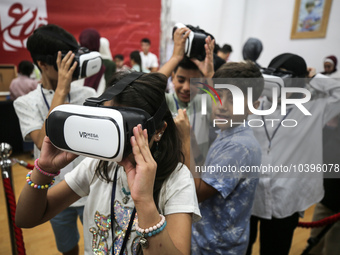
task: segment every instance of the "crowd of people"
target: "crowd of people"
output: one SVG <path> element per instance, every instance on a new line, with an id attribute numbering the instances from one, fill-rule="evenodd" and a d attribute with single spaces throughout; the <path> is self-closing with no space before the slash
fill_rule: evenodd
<path id="1" fill-rule="evenodd" d="M 314 220 L 322 219 L 339 211 L 339 181 L 331 175 L 327 180 L 322 172 L 300 174 L 270 171 L 245 175 L 240 169 L 267 166 L 308 166 L 322 164 L 339 166 L 339 147 L 340 87 L 336 57 L 332 55 L 324 58 L 324 72 L 318 74 L 301 56 L 290 53 L 278 53 L 266 68 L 257 61 L 264 47 L 258 38 L 248 38 L 243 47 L 243 62 L 231 61 L 232 47 L 225 43 L 221 48 L 209 34 L 205 39 L 203 60 L 189 58 L 186 53 L 186 41 L 192 31 L 187 27 L 178 28 L 173 35 L 174 46 L 172 56 L 163 66 L 159 66 L 157 55 L 150 52 L 151 41 L 147 38 L 141 38 L 141 50 L 131 51 L 129 65 L 120 53 L 111 54 L 109 41 L 93 28 L 82 30 L 78 39 L 59 26 L 49 24 L 37 28 L 27 41 L 27 48 L 34 62 L 25 61 L 18 66 L 20 75 L 11 86 L 15 110 L 19 120 L 23 139 L 34 142 L 35 168 L 26 176 L 27 182 L 19 198 L 16 213 L 16 226 L 28 228 L 50 221 L 53 229 L 58 250 L 65 255 L 79 254 L 77 220 L 79 216 L 84 228 L 84 254 L 252 254 L 252 247 L 259 232 L 261 255 L 288 255 L 296 227 L 305 210 L 316 204 Z M 106 107 L 138 108 L 155 119 L 153 134 L 140 123 L 131 130 L 130 153 L 119 162 L 81 156 L 55 148 L 46 134 L 45 122 L 53 109 L 62 104 L 83 104 L 87 98 L 98 96 L 116 86 L 123 86 L 120 92 L 102 104 Z M 78 63 L 73 61 L 78 46 L 86 47 L 90 51 L 100 52 L 103 64 L 98 73 L 76 82 L 73 76 Z M 335 241 L 340 235 L 339 224 L 335 224 L 310 254 L 334 255 L 340 250 L 340 244 Z M 287 89 L 280 98 L 263 93 L 268 87 L 267 73 L 281 80 Z M 39 82 L 26 77 L 31 75 L 34 65 L 40 70 L 41 76 Z M 197 169 L 217 169 L 225 167 L 236 171 L 197 171 Z M 237 105 L 236 92 L 243 95 L 242 105 Z M 297 123 L 293 128 L 284 124 L 289 120 Z M 205 92 L 212 95 L 213 100 L 207 100 Z M 312 238 L 319 234 L 318 230 L 311 233 Z M 251 123 L 264 123 L 255 128 Z M 215 87 L 210 81 L 218 81 Z M 260 115 L 259 111 L 269 113 Z"/>

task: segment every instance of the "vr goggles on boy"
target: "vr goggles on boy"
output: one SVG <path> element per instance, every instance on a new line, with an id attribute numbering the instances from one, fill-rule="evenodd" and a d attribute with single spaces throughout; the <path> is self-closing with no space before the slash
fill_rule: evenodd
<path id="1" fill-rule="evenodd" d="M 46 133 L 54 146 L 62 150 L 71 152 L 77 154 L 96 158 L 109 161 L 120 161 L 132 152 L 132 148 L 130 143 L 130 139 L 133 134 L 133 128 L 141 123 L 143 129 L 147 129 L 149 141 L 162 121 L 164 115 L 168 109 L 166 102 L 164 101 L 154 116 L 139 108 L 127 107 L 107 107 L 100 105 L 104 102 L 110 100 L 115 96 L 119 94 L 130 84 L 145 73 L 134 72 L 128 75 L 109 88 L 99 98 L 87 98 L 83 106 L 75 105 L 61 105 L 53 109 L 46 121 Z"/>
<path id="2" fill-rule="evenodd" d="M 173 29 L 173 35 L 177 28 L 179 28 L 188 27 L 191 31 L 188 38 L 187 37 L 185 48 L 185 55 L 190 58 L 195 58 L 201 61 L 205 59 L 205 48 L 204 48 L 206 36 L 210 36 L 213 40 L 214 38 L 212 35 L 197 27 L 194 27 L 190 25 L 185 25 L 181 23 L 176 23 Z"/>
<path id="3" fill-rule="evenodd" d="M 91 51 L 85 47 L 81 47 L 77 44 L 70 40 L 61 36 L 58 34 L 48 30 L 39 30 L 39 33 L 43 33 L 62 41 L 73 48 L 73 52 L 75 56 L 71 65 L 72 66 L 76 60 L 78 65 L 73 73 L 73 79 L 79 79 L 91 76 L 99 72 L 101 68 L 102 64 L 102 59 L 100 53 L 95 51 Z M 57 58 L 57 53 L 53 55 L 33 55 L 37 59 L 45 62 L 50 65 L 53 65 L 56 70 L 58 70 L 56 62 Z M 62 51 L 62 58 L 69 52 L 67 51 Z"/>

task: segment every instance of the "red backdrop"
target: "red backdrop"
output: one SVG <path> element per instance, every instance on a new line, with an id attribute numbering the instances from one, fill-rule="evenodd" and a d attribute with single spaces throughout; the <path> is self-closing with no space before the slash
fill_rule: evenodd
<path id="1" fill-rule="evenodd" d="M 86 28 L 94 28 L 98 30 L 102 37 L 106 37 L 110 42 L 111 51 L 113 56 L 118 53 L 125 55 L 125 62 L 128 63 L 130 51 L 140 50 L 140 40 L 147 36 L 151 41 L 151 51 L 159 57 L 160 24 L 161 0 L 126 0 L 122 1 L 116 0 L 61 0 L 57 1 L 53 0 L 1 0 L 0 7 L 0 24 L 1 28 L 0 45 L 0 64 L 17 64 L 23 59 L 31 60 L 30 55 L 25 46 L 28 36 L 40 25 L 49 23 L 59 25 L 74 35 L 77 40 L 81 31 Z"/>

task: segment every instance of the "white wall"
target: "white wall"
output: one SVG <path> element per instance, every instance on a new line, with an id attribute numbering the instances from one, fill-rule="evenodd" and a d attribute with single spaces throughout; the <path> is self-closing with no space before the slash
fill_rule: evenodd
<path id="1" fill-rule="evenodd" d="M 272 58 L 284 52 L 289 52 L 297 54 L 303 57 L 306 61 L 308 66 L 316 67 L 318 72 L 323 70 L 323 60 L 326 55 L 335 55 L 340 62 L 340 0 L 333 0 L 331 9 L 326 37 L 313 39 L 290 39 L 295 0 L 285 0 L 285 1 L 273 0 L 172 0 L 171 13 L 171 21 L 184 23 L 198 26 L 215 36 L 216 40 L 219 45 L 226 43 L 232 45 L 233 49 L 231 60 L 237 61 L 242 60 L 242 47 L 245 41 L 250 37 L 255 37 L 261 40 L 263 44 L 263 51 L 258 61 L 262 66 L 267 66 Z"/>

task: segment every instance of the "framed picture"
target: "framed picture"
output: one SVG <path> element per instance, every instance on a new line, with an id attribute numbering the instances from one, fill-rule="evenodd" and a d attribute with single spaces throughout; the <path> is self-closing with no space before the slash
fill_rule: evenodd
<path id="1" fill-rule="evenodd" d="M 291 39 L 317 38 L 322 38 L 326 36 L 327 27 L 328 23 L 332 0 L 295 0 L 295 5 L 293 21 L 291 35 Z"/>

